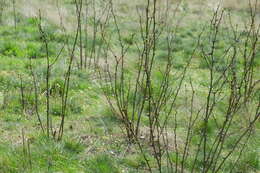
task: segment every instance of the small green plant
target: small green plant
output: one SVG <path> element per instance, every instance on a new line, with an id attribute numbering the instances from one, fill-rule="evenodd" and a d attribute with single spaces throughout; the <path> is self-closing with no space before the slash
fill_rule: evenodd
<path id="1" fill-rule="evenodd" d="M 67 151 L 74 153 L 79 153 L 83 151 L 84 151 L 84 145 L 79 142 L 72 140 L 66 140 L 64 144 L 64 149 Z"/>
<path id="2" fill-rule="evenodd" d="M 70 111 L 75 114 L 78 114 L 83 112 L 82 102 L 81 102 L 82 100 L 77 99 L 79 98 L 74 97 L 69 100 L 68 101 L 68 106 Z"/>
<path id="3" fill-rule="evenodd" d="M 5 41 L 1 47 L 0 48 L 0 53 L 6 56 L 14 56 L 23 57 L 24 55 L 23 51 L 20 46 L 16 43 L 12 41 Z"/>
<path id="4" fill-rule="evenodd" d="M 50 94 L 53 96 L 62 96 L 64 90 L 63 86 L 64 88 L 64 81 L 62 79 L 58 78 L 54 79 L 51 83 L 50 90 Z"/>
<path id="5" fill-rule="evenodd" d="M 30 58 L 37 59 L 35 58 L 40 58 L 44 56 L 43 54 L 44 53 L 40 51 L 40 44 L 35 43 L 31 42 L 29 43 L 28 43 L 26 48 L 27 54 L 28 57 Z"/>
<path id="6" fill-rule="evenodd" d="M 50 114 L 54 115 L 55 116 L 61 116 L 61 110 L 62 112 L 61 107 L 61 106 L 59 102 L 55 101 L 57 102 L 52 103 L 50 109 Z"/>
<path id="7" fill-rule="evenodd" d="M 123 163 L 129 166 L 137 169 L 141 167 L 144 167 L 146 164 L 145 160 L 144 160 L 142 155 L 134 154 L 127 156 L 123 161 Z"/>
<path id="8" fill-rule="evenodd" d="M 86 171 L 88 171 L 90 173 L 118 173 L 120 172 L 117 167 L 116 167 L 114 162 L 111 158 L 111 157 L 105 154 L 100 154 L 91 159 L 86 161 L 85 166 Z"/>

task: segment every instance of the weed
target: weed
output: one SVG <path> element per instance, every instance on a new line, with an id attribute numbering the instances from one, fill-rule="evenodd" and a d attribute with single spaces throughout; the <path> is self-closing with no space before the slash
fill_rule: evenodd
<path id="1" fill-rule="evenodd" d="M 86 171 L 90 172 L 91 173 L 119 173 L 119 171 L 117 167 L 115 165 L 114 161 L 108 155 L 104 154 L 100 154 L 94 157 L 95 158 L 90 159 L 85 162 L 85 167 Z"/>

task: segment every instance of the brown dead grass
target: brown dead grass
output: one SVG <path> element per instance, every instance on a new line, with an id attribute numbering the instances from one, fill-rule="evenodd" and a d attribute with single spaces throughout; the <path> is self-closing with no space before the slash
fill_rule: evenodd
<path id="1" fill-rule="evenodd" d="M 226 8 L 233 10 L 248 10 L 249 8 L 249 4 L 247 0 L 225 0 L 223 3 L 223 7 Z M 259 1 L 257 5 L 258 9 L 260 8 L 260 4 Z M 250 0 L 252 1 L 253 4 L 254 2 L 254 0 Z"/>
<path id="2" fill-rule="evenodd" d="M 62 20 L 63 27 L 64 27 L 68 30 L 72 30 L 74 27 L 75 26 L 73 22 L 71 21 L 75 21 L 77 20 L 72 20 L 70 19 L 72 15 L 70 15 L 66 8 L 63 8 L 61 3 L 58 7 L 54 2 L 48 1 L 27 0 L 26 0 L 22 0 L 19 2 L 19 6 L 18 8 L 19 12 L 25 16 L 26 17 L 37 17 L 39 14 L 39 10 L 41 11 L 41 15 L 45 18 L 47 19 L 54 24 L 59 25 L 60 25 Z"/>

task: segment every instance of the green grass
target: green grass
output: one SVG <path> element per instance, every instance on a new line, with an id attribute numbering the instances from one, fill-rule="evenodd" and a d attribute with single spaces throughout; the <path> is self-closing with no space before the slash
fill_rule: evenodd
<path id="1" fill-rule="evenodd" d="M 46 50 L 41 40 L 37 26 L 38 20 L 31 17 L 27 18 L 19 13 L 19 22 L 16 30 L 9 24 L 0 26 L 0 149 L 0 173 L 24 173 L 57 172 L 72 173 L 77 172 L 98 173 L 147 172 L 143 156 L 136 145 L 129 146 L 122 130 L 123 125 L 121 119 L 111 111 L 105 100 L 97 75 L 91 69 L 83 70 L 78 70 L 75 63 L 72 70 L 67 113 L 65 123 L 65 135 L 63 141 L 54 141 L 46 138 L 41 132 L 34 108 L 35 101 L 32 80 L 29 67 L 30 63 L 29 58 L 32 58 L 32 64 L 39 88 L 39 110 L 42 121 L 46 123 L 46 85 L 45 81 L 46 75 Z M 190 98 L 189 83 L 191 79 L 196 90 L 195 106 L 196 110 L 205 103 L 209 84 L 209 72 L 208 65 L 199 52 L 196 52 L 187 73 L 188 77 L 184 79 L 184 86 L 187 88 L 180 91 L 180 96 L 176 103 L 176 109 L 180 110 L 177 117 L 178 123 L 177 132 L 181 150 L 183 150 L 189 110 L 186 103 Z M 176 30 L 176 35 L 173 41 L 173 72 L 170 78 L 179 80 L 178 76 L 185 66 L 193 50 L 202 27 L 208 21 L 201 21 L 196 24 L 189 22 Z M 53 120 L 54 131 L 58 130 L 61 113 L 61 101 L 67 62 L 68 51 L 66 47 L 60 58 L 52 69 L 50 81 L 51 106 L 50 110 Z M 223 123 L 223 114 L 227 108 L 225 104 L 227 97 L 218 102 L 218 106 L 214 111 L 215 117 L 210 119 L 207 126 L 203 123 L 197 123 L 193 130 L 190 155 L 185 162 L 185 171 L 190 171 L 195 153 L 195 149 L 199 142 L 202 129 L 206 128 L 209 136 L 207 150 L 213 142 L 213 137 L 217 135 L 217 123 Z M 138 51 L 137 46 L 141 46 L 141 39 L 139 34 L 132 34 L 139 31 L 137 22 L 133 19 L 132 23 L 122 22 L 119 27 L 126 31 L 122 33 L 123 43 L 130 47 L 127 56 L 127 63 L 126 77 L 134 80 L 137 64 Z M 248 173 L 260 171 L 259 160 L 259 121 L 254 128 L 251 139 L 245 149 L 245 153 L 235 167 L 235 171 Z M 47 19 L 43 19 L 44 26 L 49 42 L 50 59 L 53 61 L 66 39 L 71 47 L 75 32 L 70 30 L 66 36 L 57 25 L 51 23 Z M 162 34 L 158 41 L 155 59 L 155 67 L 153 73 L 154 91 L 158 96 L 159 86 L 163 79 L 161 67 L 166 64 L 167 52 L 166 32 Z M 219 75 L 226 66 L 226 61 L 219 57 L 230 43 L 227 38 L 227 29 L 222 29 L 221 36 L 216 43 L 217 51 L 215 55 L 216 66 L 215 74 Z M 240 130 L 247 121 L 247 112 L 244 110 L 237 113 L 237 116 L 230 128 L 232 133 Z M 113 23 L 108 23 L 107 33 L 112 35 L 109 43 L 115 52 L 119 52 L 120 50 L 116 29 Z M 19 75 L 23 76 L 25 100 L 25 110 L 22 111 Z M 29 140 L 31 154 L 23 153 L 25 149 L 22 144 L 22 128 L 25 133 L 25 138 Z M 234 135 L 229 137 L 224 146 L 225 153 L 231 149 L 238 135 Z M 222 172 L 229 172 L 236 157 L 240 153 L 236 152 L 223 168 Z M 208 29 L 202 37 L 202 43 L 209 52 Z M 92 52 L 93 36 L 90 32 L 87 42 L 88 54 Z M 146 154 L 153 168 L 156 166 L 156 162 L 145 147 Z M 203 157 L 199 154 L 198 162 L 195 166 L 197 172 L 201 169 Z M 148 117 L 143 116 L 141 120 L 141 127 L 149 126 Z M 104 44 L 98 32 L 96 43 L 96 49 Z M 129 8 L 123 2 L 120 6 L 120 11 L 127 13 Z M 168 121 L 170 130 L 174 127 L 174 120 L 172 116 Z M 176 163 L 176 153 L 172 150 L 170 154 L 173 162 Z M 72 1 L 68 0 L 63 5 L 71 9 Z M 129 17 L 119 16 L 121 21 L 128 21 Z M 257 58 L 254 65 L 259 68 L 260 58 Z M 222 95 L 229 95 L 229 89 L 225 88 Z M 253 104 L 248 108 L 253 110 L 257 105 Z M 92 18 L 89 22 L 90 27 L 94 26 Z M 242 61 L 238 63 L 238 67 L 242 66 Z M 79 55 L 77 48 L 75 58 Z M 103 52 L 99 52 L 102 60 Z M 166 115 L 162 113 L 162 120 Z M 256 56 L 260 55 L 259 49 Z M 163 159 L 164 169 L 166 164 Z M 132 92 L 130 98 L 134 97 Z M 177 83 L 173 83 L 174 88 Z"/>
<path id="2" fill-rule="evenodd" d="M 59 171 L 66 172 L 80 172 L 85 168 L 80 167 L 80 161 L 78 153 L 82 152 L 80 144 L 73 142 L 69 141 L 65 141 L 62 143 L 58 143 L 50 141 L 42 137 L 35 138 L 37 139 L 32 138 L 32 142 L 30 145 L 31 153 L 29 157 L 28 153 L 24 154 L 22 146 L 13 147 L 11 148 L 7 147 L 7 144 L 1 144 L 0 148 L 0 152 L 3 156 L 0 161 L 0 168 L 3 173 L 14 172 L 46 172 L 44 171 L 51 172 L 55 172 Z M 32 165 L 31 169 L 29 163 L 31 159 Z M 6 152 L 6 147 L 8 149 Z"/>

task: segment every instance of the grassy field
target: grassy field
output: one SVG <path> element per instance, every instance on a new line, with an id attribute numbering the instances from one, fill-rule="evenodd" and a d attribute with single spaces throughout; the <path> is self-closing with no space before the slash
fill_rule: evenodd
<path id="1" fill-rule="evenodd" d="M 140 85 L 136 82 L 139 65 L 139 60 L 142 51 L 143 37 L 139 21 L 145 21 L 145 1 L 134 0 L 130 1 L 113 0 L 114 14 L 108 17 L 108 7 L 104 1 L 89 1 L 88 9 L 83 5 L 83 34 L 83 45 L 84 49 L 83 54 L 86 59 L 86 68 L 80 68 L 80 41 L 75 39 L 78 33 L 76 7 L 72 0 L 16 0 L 15 11 L 10 0 L 0 0 L 0 3 L 7 2 L 3 9 L 0 31 L 0 173 L 43 173 L 50 172 L 79 173 L 83 172 L 90 173 L 180 172 L 227 173 L 256 173 L 260 171 L 260 123 L 259 119 L 260 85 L 260 50 L 259 33 L 255 30 L 244 30 L 245 26 L 250 26 L 250 9 L 246 0 L 226 0 L 219 7 L 224 10 L 222 23 L 217 32 L 218 36 L 214 43 L 214 68 L 210 69 L 210 60 L 206 58 L 212 48 L 211 44 L 214 39 L 212 17 L 218 9 L 218 3 L 212 0 L 176 1 L 169 1 L 169 15 L 166 21 L 160 20 L 155 22 L 160 36 L 156 40 L 156 49 L 148 55 L 155 57 L 151 73 L 152 89 L 155 99 L 160 99 L 161 85 L 165 80 L 164 71 L 169 59 L 169 53 L 173 52 L 169 77 L 169 91 L 174 93 L 181 85 L 169 117 L 166 112 L 170 110 L 171 97 L 159 113 L 160 117 L 157 128 L 161 128 L 161 122 L 168 122 L 162 134 L 158 134 L 158 139 L 149 140 L 150 130 L 150 113 L 152 108 L 145 102 L 140 122 L 140 133 L 134 138 L 135 142 L 129 142 L 122 113 L 113 89 L 114 84 L 120 88 L 122 84 L 112 77 L 110 82 L 106 70 L 108 64 L 112 75 L 116 74 L 116 57 L 122 56 L 122 52 L 127 46 L 127 52 L 124 57 L 123 71 L 125 76 L 123 81 L 124 89 L 115 90 L 126 93 L 131 108 L 136 103 L 134 97 L 134 87 Z M 215 145 L 222 127 L 227 130 L 226 138 L 220 141 L 218 157 L 212 156 L 212 166 L 207 167 L 204 154 L 209 156 L 209 162 Z M 233 89 L 243 79 L 243 70 L 248 68 L 250 89 Z M 68 71 L 71 57 L 72 59 L 66 104 L 64 109 L 64 96 Z M 254 26 L 259 27 L 260 7 L 260 1 L 256 5 Z M 165 1 L 158 1 L 158 15 L 164 19 Z M 221 81 L 213 87 L 214 92 L 209 96 L 212 75 Z M 61 120 L 64 115 L 65 121 L 62 139 L 58 140 Z M 237 58 L 226 75 L 225 70 L 229 68 L 230 58 L 237 51 Z M 203 133 L 207 134 L 204 151 L 197 150 L 203 139 Z M 47 68 L 47 57 L 52 64 L 47 85 L 46 86 Z M 46 136 L 48 118 L 47 113 L 51 119 L 51 136 Z M 163 152 L 159 165 L 157 158 L 157 149 L 154 144 Z M 237 31 L 239 40 L 232 40 L 234 27 Z M 171 33 L 173 38 L 171 51 L 167 41 Z M 122 107 L 130 114 L 135 114 L 134 109 Z M 210 117 L 205 124 L 204 117 L 208 110 Z M 216 169 L 222 160 L 226 159 L 220 169 Z M 48 41 L 47 55 L 44 35 Z M 134 117 L 132 123 L 138 122 L 138 117 Z M 142 85 L 138 94 L 142 97 Z M 224 126 L 225 122 L 230 122 L 229 127 Z M 206 108 L 208 104 L 212 106 L 212 110 Z M 43 124 L 43 128 L 38 120 L 39 116 Z M 40 22 L 39 15 L 39 8 L 42 18 Z M 240 100 L 240 91 L 244 94 Z M 233 49 L 226 55 L 226 50 Z M 232 155 L 225 157 L 232 150 Z M 244 60 L 253 57 L 252 61 Z M 44 30 L 42 35 L 40 26 Z M 194 117 L 195 123 L 191 126 Z"/>

